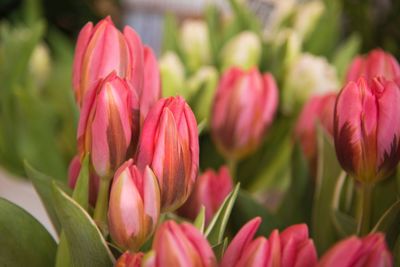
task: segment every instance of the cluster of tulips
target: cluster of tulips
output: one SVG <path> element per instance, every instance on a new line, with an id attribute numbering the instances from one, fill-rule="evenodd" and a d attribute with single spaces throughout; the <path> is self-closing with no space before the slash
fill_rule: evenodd
<path id="1" fill-rule="evenodd" d="M 115 245 L 125 251 L 116 262 L 117 266 L 297 266 L 392 266 L 392 257 L 382 233 L 370 233 L 368 207 L 373 186 L 393 172 L 400 158 L 400 88 L 400 66 L 392 56 L 380 50 L 372 51 L 368 56 L 355 59 L 348 73 L 347 83 L 338 96 L 332 93 L 313 97 L 304 107 L 296 127 L 296 134 L 311 165 L 315 165 L 317 151 L 315 125 L 316 120 L 334 139 L 338 159 L 344 170 L 356 180 L 363 189 L 365 207 L 360 218 L 359 232 L 365 236 L 360 238 L 353 236 L 339 242 L 319 258 L 306 224 L 293 225 L 282 231 L 274 230 L 268 238 L 262 237 L 254 238 L 261 221 L 258 217 L 246 223 L 233 238 L 220 259 L 215 256 L 213 249 L 201 231 L 188 222 L 180 223 L 170 220 L 160 223 L 160 214 L 173 211 L 193 221 L 204 205 L 205 221 L 209 223 L 223 201 L 232 189 L 234 174 L 224 166 L 217 172 L 209 169 L 197 178 L 199 170 L 199 131 L 195 116 L 183 97 L 177 96 L 162 98 L 160 75 L 156 57 L 150 48 L 142 44 L 140 37 L 128 26 L 121 33 L 108 17 L 94 26 L 90 22 L 82 29 L 77 42 L 73 70 L 73 84 L 80 113 L 78 132 L 78 154 L 70 163 L 69 184 L 74 187 L 85 159 L 89 156 L 90 184 L 90 202 L 94 208 L 93 217 L 104 236 L 110 236 Z M 212 104 L 210 129 L 218 150 L 232 163 L 255 151 L 274 118 L 279 102 L 278 89 L 273 76 L 268 73 L 262 74 L 255 68 L 244 70 L 232 66 L 222 73 Z M 151 250 L 145 254 L 141 250 L 142 245 L 153 236 Z"/>

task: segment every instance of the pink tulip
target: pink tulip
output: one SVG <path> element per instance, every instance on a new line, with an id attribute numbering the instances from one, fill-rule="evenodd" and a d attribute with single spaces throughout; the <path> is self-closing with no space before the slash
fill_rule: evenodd
<path id="1" fill-rule="evenodd" d="M 278 103 L 278 90 L 274 79 L 272 75 L 268 73 L 263 75 L 255 68 L 245 71 L 234 67 L 227 70 L 223 75 L 218 86 L 212 109 L 212 116 L 211 127 L 213 137 L 220 151 L 228 158 L 239 159 L 247 155 L 255 150 L 261 142 L 267 128 L 272 122 Z"/>
<path id="2" fill-rule="evenodd" d="M 127 251 L 120 256 L 114 266 L 117 267 L 141 267 L 141 263 L 144 255 L 142 252 L 136 253 L 131 253 L 128 251 Z"/>
<path id="3" fill-rule="evenodd" d="M 312 164 L 311 165 L 315 164 L 317 153 L 317 137 L 316 126 L 318 122 L 325 130 L 329 134 L 333 136 L 333 116 L 336 97 L 336 93 L 329 93 L 321 96 L 315 96 L 310 99 L 304 106 L 298 118 L 295 130 L 295 136 L 300 142 L 301 147 L 305 155 Z"/>
<path id="4" fill-rule="evenodd" d="M 111 189 L 108 214 L 110 234 L 115 243 L 122 248 L 132 251 L 137 251 L 140 247 L 147 239 L 153 231 L 158 222 L 160 210 L 160 194 L 157 179 L 150 168 L 146 167 L 143 175 L 133 163 L 133 160 L 129 160 L 122 165 L 118 170 L 115 175 Z"/>
<path id="5" fill-rule="evenodd" d="M 132 82 L 134 88 L 137 90 L 143 86 L 143 47 L 140 38 L 133 29 L 129 27 L 125 27 L 122 34 L 115 26 L 109 16 L 99 22 L 94 28 L 91 22 L 85 25 L 79 34 L 76 47 L 73 68 L 73 85 L 78 103 L 81 107 L 85 96 L 91 87 L 96 85 L 99 79 L 103 79 L 110 73 L 114 71 L 117 75 Z"/>
<path id="6" fill-rule="evenodd" d="M 189 198 L 185 203 L 179 210 L 179 214 L 190 219 L 194 220 L 200 211 L 201 207 L 204 206 L 205 208 L 205 220 L 207 225 L 210 222 L 215 213 L 216 213 L 226 197 L 232 191 L 233 187 L 232 179 L 229 173 L 229 170 L 225 167 L 221 167 L 218 173 L 210 169 L 206 170 L 202 175 L 198 177 L 193 190 Z"/>
<path id="7" fill-rule="evenodd" d="M 246 224 L 241 229 L 236 235 L 228 247 L 221 261 L 221 267 L 257 267 L 261 266 L 298 267 L 312 267 L 317 265 L 317 253 L 313 241 L 309 238 L 307 225 L 303 224 L 294 225 L 287 228 L 279 234 L 278 230 L 274 230 L 270 235 L 268 240 L 264 237 L 260 237 L 253 239 L 256 232 L 262 220 L 258 217 L 253 219 Z"/>
<path id="8" fill-rule="evenodd" d="M 386 80 L 382 78 L 376 78 L 368 85 L 365 79 L 361 78 L 356 82 L 349 82 L 342 90 L 337 98 L 334 115 L 334 138 L 336 151 L 338 159 L 344 170 L 357 179 L 365 183 L 372 183 L 385 178 L 392 173 L 400 158 L 400 104 L 400 90 L 394 82 Z"/>
<path id="9" fill-rule="evenodd" d="M 175 209 L 182 205 L 186 200 L 191 192 L 198 173 L 199 161 L 199 154 L 198 131 L 196 121 L 193 112 L 182 97 L 171 97 L 158 101 L 149 112 L 144 122 L 139 144 L 137 159 L 137 166 L 143 171 L 146 165 L 150 166 L 158 179 L 161 191 L 161 211 L 170 211 Z"/>
<path id="10" fill-rule="evenodd" d="M 118 167 L 128 158 L 132 155 L 137 143 L 139 132 L 139 118 L 138 99 L 135 92 L 127 82 L 119 77 L 113 72 L 89 91 L 85 97 L 79 122 L 78 131 L 78 149 L 81 156 L 89 152 L 91 158 L 91 162 L 97 174 L 101 177 L 111 178 Z"/>
<path id="11" fill-rule="evenodd" d="M 149 267 L 161 267 L 166 266 L 183 267 L 187 267 L 191 266 L 196 267 L 212 267 L 217 266 L 217 262 L 214 253 L 205 237 L 193 225 L 185 223 L 179 225 L 173 221 L 166 221 L 156 231 L 152 246 L 153 256 L 145 260 L 144 266 Z"/>
<path id="12" fill-rule="evenodd" d="M 346 81 L 352 81 L 356 82 L 360 77 L 364 77 L 368 83 L 372 82 L 375 77 L 380 76 L 384 77 L 387 80 L 394 81 L 400 84 L 400 66 L 395 57 L 391 54 L 380 49 L 374 49 L 365 56 L 359 56 L 354 59 L 349 68 L 347 74 Z"/>
<path id="13" fill-rule="evenodd" d="M 152 106 L 160 99 L 161 95 L 161 83 L 160 74 L 156 57 L 154 53 L 150 47 L 144 45 L 144 81 L 142 89 L 139 92 L 140 102 L 140 106 L 141 122 L 143 122 L 149 111 Z"/>
<path id="14" fill-rule="evenodd" d="M 80 158 L 79 156 L 75 156 L 71 161 L 69 166 L 68 173 L 68 184 L 71 189 L 75 188 L 76 183 L 79 175 L 80 174 L 81 166 Z M 92 171 L 89 170 L 89 202 L 93 207 L 96 203 L 99 187 L 99 183 L 100 179 L 98 175 L 97 175 Z"/>
<path id="15" fill-rule="evenodd" d="M 362 267 L 389 267 L 393 266 L 392 257 L 385 241 L 384 235 L 380 233 L 374 233 L 362 238 L 359 238 L 355 236 L 350 237 L 337 243 L 323 255 L 319 262 L 318 267 L 351 267 L 355 266 Z"/>

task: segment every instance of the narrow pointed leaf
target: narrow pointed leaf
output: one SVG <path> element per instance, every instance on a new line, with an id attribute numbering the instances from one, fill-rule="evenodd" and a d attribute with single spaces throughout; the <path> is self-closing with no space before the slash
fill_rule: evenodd
<path id="1" fill-rule="evenodd" d="M 1 198 L 0 199 L 0 266 L 28 266 L 33 267 L 54 266 L 54 262 L 56 250 L 56 243 L 54 240 L 44 227 L 33 217 L 21 208 L 10 202 Z"/>
<path id="2" fill-rule="evenodd" d="M 341 237 L 342 238 L 344 238 L 348 236 L 356 234 L 357 228 L 357 223 L 355 219 L 353 217 L 338 210 L 333 211 L 333 222 L 337 232 Z"/>
<path id="3" fill-rule="evenodd" d="M 56 208 L 56 211 L 62 225 L 67 241 L 73 265 L 74 266 L 97 266 L 101 267 L 112 266 L 114 261 L 115 261 L 105 241 L 95 223 L 84 209 L 77 203 L 60 189 L 53 183 L 54 204 Z"/>
<path id="4" fill-rule="evenodd" d="M 195 220 L 193 224 L 201 233 L 204 233 L 205 223 L 205 207 L 203 206 L 202 205 L 200 211 Z"/>

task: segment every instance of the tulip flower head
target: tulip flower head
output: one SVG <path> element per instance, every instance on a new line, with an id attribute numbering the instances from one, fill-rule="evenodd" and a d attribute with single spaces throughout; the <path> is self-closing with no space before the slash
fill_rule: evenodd
<path id="1" fill-rule="evenodd" d="M 158 101 L 149 112 L 144 122 L 140 138 L 137 156 L 137 166 L 143 171 L 147 164 L 153 170 L 159 182 L 161 193 L 161 211 L 170 211 L 178 208 L 185 202 L 191 192 L 198 173 L 199 163 L 199 145 L 197 124 L 193 112 L 182 97 L 170 97 Z"/>
<path id="2" fill-rule="evenodd" d="M 117 267 L 141 267 L 141 263 L 144 255 L 142 252 L 135 253 L 131 253 L 128 251 L 127 251 L 120 256 L 114 266 Z"/>
<path id="3" fill-rule="evenodd" d="M 111 189 L 108 214 L 110 234 L 113 239 L 120 247 L 134 252 L 138 250 L 142 244 L 146 241 L 157 225 L 160 212 L 160 193 L 157 179 L 151 169 L 147 165 L 143 174 L 138 169 L 130 159 L 122 165 L 120 169 L 116 172 Z"/>
<path id="4" fill-rule="evenodd" d="M 317 263 L 317 255 L 315 247 L 312 240 L 308 237 L 308 227 L 304 224 L 294 225 L 287 228 L 280 234 L 277 229 L 271 233 L 268 239 L 264 237 L 260 237 L 253 239 L 256 232 L 262 220 L 258 217 L 253 219 L 241 228 L 227 248 L 221 262 L 221 267 L 254 267 L 259 266 L 304 267 L 315 266 Z"/>
<path id="5" fill-rule="evenodd" d="M 336 101 L 334 116 L 334 137 L 336 152 L 339 161 L 344 170 L 361 182 L 368 183 L 373 183 L 385 178 L 392 173 L 400 158 L 400 149 L 399 145 L 400 131 L 400 90 L 394 82 L 386 80 L 382 78 L 375 78 L 369 85 L 364 78 L 360 78 L 357 82 L 350 82 L 343 88 Z"/>
<path id="6" fill-rule="evenodd" d="M 339 242 L 325 253 L 320 260 L 318 267 L 334 267 L 339 266 L 343 267 L 362 266 L 370 266 L 389 267 L 393 266 L 392 257 L 390 252 L 386 244 L 384 235 L 380 233 L 374 233 L 362 238 L 360 238 L 353 236 Z"/>
<path id="7" fill-rule="evenodd" d="M 380 49 L 374 49 L 365 56 L 360 56 L 355 58 L 351 64 L 347 73 L 346 81 L 352 81 L 356 82 L 360 77 L 364 77 L 365 80 L 369 83 L 371 83 L 375 77 L 380 76 L 384 77 L 387 80 L 394 81 L 400 85 L 400 66 L 398 62 L 395 57 L 391 54 Z"/>
<path id="8" fill-rule="evenodd" d="M 316 124 L 320 123 L 327 133 L 333 136 L 333 116 L 336 97 L 336 93 L 329 93 L 321 96 L 317 95 L 312 97 L 304 106 L 300 114 L 296 124 L 295 133 L 296 138 L 300 141 L 300 144 L 304 154 L 310 162 L 314 165 L 316 160 L 317 152 L 317 133 Z"/>
<path id="9" fill-rule="evenodd" d="M 213 105 L 211 127 L 213 137 L 219 149 L 225 156 L 236 160 L 244 157 L 254 151 L 260 143 L 267 128 L 272 122 L 278 103 L 278 90 L 274 79 L 272 75 L 268 73 L 262 75 L 257 69 L 253 68 L 248 71 L 244 71 L 238 68 L 234 67 L 227 70 L 222 77 L 217 90 Z"/>
<path id="10" fill-rule="evenodd" d="M 220 168 L 218 173 L 213 170 L 209 169 L 197 178 L 193 191 L 189 198 L 181 208 L 178 213 L 190 219 L 194 220 L 200 211 L 201 207 L 205 206 L 205 218 L 206 224 L 208 224 L 221 205 L 228 194 L 232 191 L 233 187 L 232 179 L 226 166 Z"/>
<path id="11" fill-rule="evenodd" d="M 101 177 L 111 178 L 116 170 L 134 151 L 136 147 L 139 134 L 139 104 L 137 95 L 130 84 L 113 73 L 112 73 L 101 81 L 87 93 L 83 106 L 78 128 L 78 148 L 81 155 L 90 154 L 92 164 L 97 174 Z"/>
<path id="12" fill-rule="evenodd" d="M 153 242 L 152 251 L 153 249 L 153 256 L 145 260 L 144 266 L 149 267 L 161 267 L 165 266 L 184 267 L 190 266 L 199 267 L 212 267 L 217 266 L 217 262 L 215 256 L 211 247 L 206 239 L 199 230 L 192 225 L 187 223 L 180 224 L 180 225 L 173 221 L 165 221 L 157 230 Z"/>
<path id="13" fill-rule="evenodd" d="M 129 27 L 125 27 L 122 34 L 115 26 L 109 16 L 99 22 L 94 28 L 91 21 L 84 26 L 79 34 L 76 47 L 73 68 L 73 85 L 78 103 L 81 107 L 85 96 L 91 87 L 96 85 L 99 79 L 103 79 L 114 71 L 120 77 L 125 78 L 133 83 L 134 88 L 141 88 L 143 85 L 143 47 L 140 38 L 133 29 Z"/>

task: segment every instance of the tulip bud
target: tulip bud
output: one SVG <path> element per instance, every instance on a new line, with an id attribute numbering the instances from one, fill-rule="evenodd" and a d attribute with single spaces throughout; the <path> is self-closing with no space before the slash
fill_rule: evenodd
<path id="1" fill-rule="evenodd" d="M 245 31 L 240 33 L 230 40 L 223 48 L 221 53 L 222 67 L 223 71 L 224 70 L 230 67 L 235 66 L 240 67 L 246 70 L 258 65 L 261 57 L 261 42 L 258 36 L 253 32 L 249 31 Z"/>
<path id="2" fill-rule="evenodd" d="M 199 69 L 193 76 L 188 79 L 187 84 L 187 98 L 195 114 L 198 121 L 200 122 L 208 118 L 210 113 L 212 101 L 216 88 L 218 81 L 218 73 L 215 68 L 210 66 L 206 66 Z"/>
<path id="3" fill-rule="evenodd" d="M 204 21 L 200 20 L 189 20 L 184 20 L 180 33 L 180 47 L 187 66 L 190 71 L 195 71 L 201 66 L 210 63 L 211 59 L 211 50 L 210 45 L 209 34 L 207 25 Z"/>
<path id="4" fill-rule="evenodd" d="M 108 214 L 110 234 L 112 238 L 120 247 L 133 251 L 137 251 L 140 247 L 147 239 L 151 234 L 157 225 L 160 211 L 160 193 L 157 179 L 151 169 L 146 165 L 143 175 L 134 164 L 132 159 L 123 164 L 118 170 L 115 175 L 111 189 Z"/>
<path id="5" fill-rule="evenodd" d="M 182 97 L 171 97 L 158 101 L 149 112 L 144 122 L 137 155 L 137 165 L 143 171 L 147 164 L 150 166 L 158 179 L 161 191 L 161 211 L 170 211 L 176 209 L 184 203 L 190 194 L 198 173 L 199 161 L 199 152 L 198 131 L 196 121 L 193 113 Z"/>
<path id="6" fill-rule="evenodd" d="M 218 265 L 214 254 L 209 244 L 204 236 L 199 231 L 199 230 L 192 225 L 185 223 L 179 225 L 175 222 L 171 220 L 163 223 L 156 231 L 152 248 L 155 254 L 147 262 L 145 258 L 144 266 L 149 267 L 158 267 L 169 266 L 184 267 L 188 266 L 209 267 L 214 267 Z"/>
<path id="7" fill-rule="evenodd" d="M 312 95 L 322 95 L 330 92 L 334 92 L 338 89 L 339 84 L 335 68 L 329 64 L 325 58 L 316 56 L 309 54 L 304 54 L 299 56 L 292 66 L 289 67 L 287 76 L 284 82 L 283 99 L 283 108 L 284 112 L 291 113 L 306 102 Z"/>
<path id="8" fill-rule="evenodd" d="M 141 91 L 139 91 L 140 103 L 140 108 L 141 122 L 143 122 L 149 110 L 157 101 L 161 96 L 161 87 L 160 74 L 156 57 L 152 49 L 148 46 L 144 46 L 144 76 L 143 87 Z"/>
<path id="9" fill-rule="evenodd" d="M 225 166 L 220 168 L 219 173 L 217 173 L 210 169 L 198 177 L 192 193 L 189 198 L 181 208 L 178 213 L 190 219 L 194 220 L 200 211 L 201 207 L 204 206 L 205 208 L 205 220 L 207 225 L 210 222 L 215 213 L 216 213 L 226 197 L 232 191 L 233 187 L 232 179 L 229 173 L 229 170 Z"/>
<path id="10" fill-rule="evenodd" d="M 250 221 L 245 225 L 241 229 L 234 238 L 228 247 L 221 261 L 221 267 L 235 266 L 233 267 L 245 266 L 249 267 L 256 266 L 273 266 L 292 267 L 290 266 L 304 267 L 315 266 L 317 263 L 317 255 L 315 247 L 312 240 L 308 238 L 308 227 L 304 224 L 294 225 L 289 227 L 279 234 L 278 230 L 274 230 L 270 235 L 268 240 L 264 237 L 259 237 L 253 240 L 255 234 L 261 222 L 260 218 L 258 217 Z"/>
<path id="11" fill-rule="evenodd" d="M 41 88 L 44 85 L 48 78 L 51 71 L 51 62 L 50 53 L 48 48 L 45 43 L 39 43 L 35 48 L 29 61 L 29 71 L 37 87 Z"/>
<path id="12" fill-rule="evenodd" d="M 162 84 L 162 93 L 163 97 L 166 97 L 180 95 L 183 93 L 183 86 L 185 78 L 185 70 L 183 64 L 177 55 L 173 52 L 169 51 L 163 55 L 159 61 L 159 65 L 160 69 Z"/>
<path id="13" fill-rule="evenodd" d="M 344 170 L 361 182 L 368 183 L 374 183 L 390 175 L 395 168 L 400 158 L 400 149 L 399 145 L 400 131 L 400 89 L 394 82 L 386 81 L 383 79 L 374 79 L 370 86 L 362 77 L 356 82 L 350 82 L 343 88 L 336 101 L 334 116 L 334 137 L 336 152 L 339 161 Z"/>
<path id="14" fill-rule="evenodd" d="M 316 124 L 320 123 L 327 133 L 333 136 L 333 116 L 336 97 L 336 93 L 330 93 L 320 96 L 313 96 L 304 106 L 300 114 L 296 124 L 295 133 L 296 138 L 300 141 L 300 144 L 304 154 L 309 161 L 310 161 L 312 166 L 315 166 L 317 154 L 317 143 Z"/>
<path id="15" fill-rule="evenodd" d="M 231 68 L 224 73 L 220 81 L 213 104 L 211 125 L 213 137 L 219 149 L 225 156 L 236 160 L 242 158 L 255 150 L 260 143 L 267 128 L 272 122 L 277 107 L 278 99 L 278 90 L 274 79 L 272 75 L 268 73 L 261 75 L 257 69 L 253 69 L 246 71 L 236 68 Z"/>
<path id="16" fill-rule="evenodd" d="M 97 174 L 103 178 L 111 178 L 115 170 L 133 153 L 137 143 L 139 132 L 139 108 L 138 99 L 136 93 L 126 81 L 118 77 L 115 73 L 112 73 L 86 94 L 84 101 L 78 127 L 78 148 L 81 155 L 90 154 L 92 164 Z"/>
<path id="17" fill-rule="evenodd" d="M 76 183 L 80 173 L 81 167 L 80 157 L 79 156 L 75 156 L 71 161 L 68 170 L 68 184 L 71 189 L 75 188 Z M 92 171 L 89 171 L 89 203 L 93 206 L 94 206 L 96 202 L 99 189 L 99 183 L 100 179 L 98 175 Z"/>
<path id="18" fill-rule="evenodd" d="M 114 266 L 117 267 L 141 267 L 141 263 L 144 255 L 142 252 L 136 253 L 131 253 L 128 251 L 127 251 L 121 255 L 118 259 Z"/>
<path id="19" fill-rule="evenodd" d="M 348 69 L 347 74 L 346 80 L 356 82 L 362 75 L 368 83 L 371 83 L 373 79 L 377 76 L 381 76 L 388 80 L 395 81 L 400 86 L 400 66 L 398 62 L 395 57 L 391 54 L 384 51 L 380 49 L 374 49 L 365 56 L 360 56 L 355 58 Z"/>
<path id="20" fill-rule="evenodd" d="M 85 96 L 91 87 L 96 85 L 99 79 L 103 79 L 110 73 L 114 71 L 119 77 L 125 78 L 132 82 L 135 89 L 139 90 L 143 85 L 143 48 L 140 38 L 131 27 L 125 27 L 122 34 L 115 26 L 109 16 L 99 22 L 94 28 L 91 22 L 85 25 L 79 34 L 76 47 L 73 68 L 73 85 L 78 103 L 81 107 Z"/>
<path id="21" fill-rule="evenodd" d="M 363 238 L 359 238 L 355 236 L 350 237 L 337 243 L 323 255 L 319 262 L 318 267 L 334 267 L 339 266 L 343 267 L 362 266 L 371 266 L 389 267 L 393 266 L 392 257 L 390 252 L 386 244 L 384 235 L 381 233 L 373 233 Z"/>

